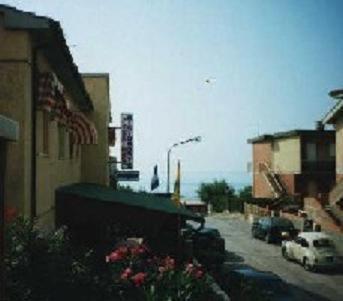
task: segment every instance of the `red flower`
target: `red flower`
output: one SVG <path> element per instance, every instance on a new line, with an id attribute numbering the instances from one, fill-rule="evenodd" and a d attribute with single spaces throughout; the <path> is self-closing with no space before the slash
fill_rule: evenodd
<path id="1" fill-rule="evenodd" d="M 130 268 L 126 268 L 123 273 L 122 273 L 120 278 L 123 280 L 127 280 L 132 273 L 132 269 Z"/>
<path id="2" fill-rule="evenodd" d="M 166 270 L 166 268 L 162 266 L 158 266 L 160 267 L 158 269 L 160 273 L 164 273 Z"/>
<path id="3" fill-rule="evenodd" d="M 124 246 L 119 247 L 116 251 L 117 253 L 123 257 L 124 257 L 126 256 L 128 252 L 128 248 Z"/>
<path id="4" fill-rule="evenodd" d="M 145 253 L 145 249 L 141 246 L 138 246 L 131 249 L 131 251 L 132 255 L 137 256 L 141 254 L 144 254 Z"/>
<path id="5" fill-rule="evenodd" d="M 121 261 L 119 260 L 123 259 L 123 255 L 120 253 L 116 251 L 112 252 L 109 256 L 106 256 L 106 262 L 112 262 Z"/>
<path id="6" fill-rule="evenodd" d="M 175 260 L 172 258 L 168 256 L 167 256 L 164 261 L 165 267 L 166 269 L 170 270 L 175 268 Z"/>
<path id="7" fill-rule="evenodd" d="M 204 273 L 201 269 L 199 269 L 195 272 L 194 276 L 196 276 L 194 277 L 198 279 L 203 277 Z"/>
<path id="8" fill-rule="evenodd" d="M 146 273 L 141 272 L 139 273 L 138 273 L 131 278 L 134 283 L 137 287 L 142 285 L 144 282 L 146 277 Z"/>
<path id="9" fill-rule="evenodd" d="M 6 223 L 12 222 L 17 216 L 18 214 L 17 209 L 15 207 L 7 206 L 6 205 L 4 212 L 4 219 Z"/>
<path id="10" fill-rule="evenodd" d="M 193 272 L 194 266 L 192 263 L 190 263 L 188 264 L 187 265 L 185 270 L 186 272 L 187 273 L 191 274 Z"/>

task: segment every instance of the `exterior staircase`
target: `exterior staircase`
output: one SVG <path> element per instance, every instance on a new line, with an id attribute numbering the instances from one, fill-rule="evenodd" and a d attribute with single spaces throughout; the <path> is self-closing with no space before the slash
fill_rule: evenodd
<path id="1" fill-rule="evenodd" d="M 326 212 L 335 220 L 337 224 L 341 227 L 343 226 L 343 209 L 342 211 L 343 203 L 343 181 L 339 181 L 331 191 L 329 195 L 329 202 L 325 207 Z"/>
<path id="2" fill-rule="evenodd" d="M 333 232 L 342 233 L 342 210 L 333 206 L 329 204 L 325 204 L 322 200 L 314 198 L 304 198 L 304 209 L 308 214 L 310 218 L 314 220 L 314 222 L 321 225 L 323 230 Z"/>
<path id="3" fill-rule="evenodd" d="M 273 192 L 275 198 L 278 199 L 287 194 L 286 191 L 282 185 L 279 178 L 277 176 L 271 169 L 267 163 L 263 162 L 264 163 L 260 163 L 259 168 L 260 172 L 262 172 L 266 181 Z"/>
<path id="4" fill-rule="evenodd" d="M 337 225 L 341 227 L 343 226 L 343 212 L 341 208 L 337 205 L 326 205 L 324 208 L 326 212 L 330 215 Z"/>
<path id="5" fill-rule="evenodd" d="M 343 180 L 339 182 L 335 185 L 335 186 L 331 191 L 329 195 L 329 202 L 332 206 L 336 205 L 340 202 L 343 202 Z"/>

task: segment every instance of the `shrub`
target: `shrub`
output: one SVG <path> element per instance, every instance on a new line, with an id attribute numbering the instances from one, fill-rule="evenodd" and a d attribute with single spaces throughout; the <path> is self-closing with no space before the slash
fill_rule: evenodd
<path id="1" fill-rule="evenodd" d="M 169 256 L 162 258 L 154 256 L 145 245 L 138 245 L 133 247 L 121 246 L 106 256 L 106 262 L 110 265 L 112 273 L 113 285 L 115 290 L 120 291 L 119 295 L 126 300 L 145 300 L 154 301 L 177 300 L 210 300 L 209 295 L 211 294 L 209 284 L 209 277 L 204 271 L 202 267 L 191 262 L 184 265 L 176 266 L 175 260 Z"/>
<path id="2" fill-rule="evenodd" d="M 154 255 L 146 246 L 139 244 L 121 245 L 99 262 L 98 255 L 91 250 L 84 250 L 76 248 L 70 242 L 65 228 L 61 228 L 54 232 L 43 235 L 32 223 L 20 217 L 6 226 L 5 246 L 6 288 L 8 300 L 22 301 L 89 300 L 95 301 L 130 300 L 164 301 L 169 300 L 215 300 L 209 297 L 209 277 L 200 265 L 191 264 L 176 266 L 175 260 L 170 257 L 161 258 Z"/>
<path id="3" fill-rule="evenodd" d="M 77 251 L 72 248 L 64 228 L 62 228 L 54 232 L 44 235 L 30 222 L 22 218 L 19 218 L 6 226 L 5 239 L 5 256 L 6 290 L 9 300 L 71 300 L 74 296 L 77 300 L 80 296 L 84 300 L 101 300 L 99 294 L 104 291 L 101 279 L 97 275 L 96 263 L 92 251 Z"/>

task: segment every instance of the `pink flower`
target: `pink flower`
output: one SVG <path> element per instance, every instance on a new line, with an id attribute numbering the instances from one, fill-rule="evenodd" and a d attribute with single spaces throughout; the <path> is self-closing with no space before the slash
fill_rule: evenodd
<path id="1" fill-rule="evenodd" d="M 162 266 L 158 266 L 160 267 L 158 269 L 160 273 L 164 273 L 166 270 L 166 268 Z"/>
<path id="2" fill-rule="evenodd" d="M 120 279 L 121 278 L 123 280 L 127 280 L 132 273 L 133 273 L 131 268 L 126 268 L 121 275 Z"/>
<path id="3" fill-rule="evenodd" d="M 166 269 L 170 270 L 175 268 L 175 260 L 172 258 L 168 256 L 167 256 L 164 261 L 165 267 Z"/>
<path id="4" fill-rule="evenodd" d="M 201 269 L 198 269 L 195 273 L 195 275 L 194 273 L 195 278 L 199 279 L 203 277 L 204 273 Z"/>
<path id="5" fill-rule="evenodd" d="M 131 278 L 134 283 L 137 287 L 142 285 L 144 282 L 146 278 L 146 273 L 141 272 L 139 273 L 138 273 L 132 277 Z"/>
<path id="6" fill-rule="evenodd" d="M 186 270 L 185 268 L 186 273 L 190 273 L 189 274 L 193 272 L 194 266 L 192 263 L 190 263 L 186 265 Z"/>
<path id="7" fill-rule="evenodd" d="M 131 249 L 131 251 L 132 255 L 136 256 L 142 254 L 144 254 L 146 252 L 145 248 L 141 246 L 138 246 Z"/>
<path id="8" fill-rule="evenodd" d="M 5 223 L 9 223 L 13 221 L 18 215 L 18 212 L 16 208 L 14 207 L 9 206 L 5 206 L 4 211 L 4 217 Z"/>
<path id="9" fill-rule="evenodd" d="M 124 257 L 126 256 L 128 252 L 128 248 L 126 246 L 123 246 L 119 247 L 116 251 L 117 253 L 123 257 Z"/>
<path id="10" fill-rule="evenodd" d="M 112 262 L 121 261 L 119 260 L 123 259 L 123 255 L 116 251 L 113 252 L 105 258 L 106 262 Z"/>

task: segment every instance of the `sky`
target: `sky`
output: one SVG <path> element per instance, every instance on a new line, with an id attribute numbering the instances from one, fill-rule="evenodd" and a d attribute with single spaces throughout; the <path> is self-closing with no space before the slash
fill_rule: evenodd
<path id="1" fill-rule="evenodd" d="M 182 173 L 182 191 L 191 198 L 199 182 L 223 178 L 238 188 L 251 182 L 251 175 L 247 171 L 247 163 L 252 160 L 252 149 L 246 140 L 261 134 L 296 129 L 312 129 L 316 120 L 321 119 L 334 103 L 327 95 L 331 89 L 342 88 L 343 72 L 343 19 L 341 15 L 343 0 L 292 0 L 284 1 L 258 0 L 252 1 L 206 0 L 109 0 L 95 1 L 81 0 L 65 1 L 43 0 L 14 0 L 1 2 L 29 11 L 48 16 L 60 21 L 75 61 L 81 72 L 110 72 L 112 112 L 114 125 L 120 126 L 120 112 L 132 112 L 134 116 L 134 168 L 141 172 L 141 181 L 135 184 L 135 188 L 148 189 L 154 165 L 159 165 L 160 191 L 165 191 L 166 183 L 167 149 L 176 142 L 200 135 L 202 139 L 201 143 L 188 144 L 173 149 L 171 159 L 171 180 L 175 178 L 176 161 L 180 158 Z M 119 155 L 119 143 L 112 152 Z"/>

